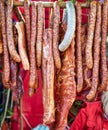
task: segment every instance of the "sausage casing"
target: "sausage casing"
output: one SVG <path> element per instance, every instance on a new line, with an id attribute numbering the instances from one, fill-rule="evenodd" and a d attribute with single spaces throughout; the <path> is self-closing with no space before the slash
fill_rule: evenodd
<path id="1" fill-rule="evenodd" d="M 13 31 L 12 18 L 12 9 L 14 8 L 12 8 L 10 3 L 8 1 L 7 10 L 7 14 L 6 12 L 7 16 L 6 22 L 7 24 L 7 36 L 8 46 L 9 52 L 13 60 L 17 62 L 20 62 L 20 57 L 17 52 L 15 47 L 13 35 Z"/>
<path id="2" fill-rule="evenodd" d="M 1 0 L 0 2 L 0 6 L 1 14 L 1 19 L 2 23 L 1 21 L 2 27 L 2 31 L 3 45 L 3 51 L 4 49 L 3 54 L 3 76 L 2 74 L 3 85 L 6 87 L 10 87 L 9 83 L 10 81 L 10 70 L 9 55 L 7 42 L 6 27 L 6 12 L 4 4 Z"/>
<path id="3" fill-rule="evenodd" d="M 99 68 L 100 54 L 100 42 L 101 44 L 100 40 L 101 26 L 101 4 L 99 3 L 97 3 L 97 10 L 96 25 L 95 30 L 94 45 L 94 55 L 93 53 L 94 57 L 94 62 L 92 76 L 92 85 L 90 90 L 86 98 L 89 100 L 91 100 L 95 98 L 97 90 L 98 84 L 99 86 L 98 80 L 99 82 Z"/>
<path id="4" fill-rule="evenodd" d="M 99 88 L 99 92 L 101 92 L 106 89 L 108 80 L 108 74 L 107 63 L 106 52 L 106 48 L 107 34 L 107 28 L 108 14 L 108 3 L 106 2 L 105 1 L 103 5 L 102 16 L 102 35 L 101 50 L 101 60 L 100 58 L 101 66 L 101 84 Z"/>
<path id="5" fill-rule="evenodd" d="M 38 18 L 37 22 L 38 20 L 37 27 L 37 35 L 36 48 L 36 53 L 37 67 L 39 68 L 41 66 L 42 54 L 42 38 L 43 34 L 44 20 L 44 10 L 43 6 L 41 2 L 39 2 L 38 5 Z"/>
<path id="6" fill-rule="evenodd" d="M 77 2 L 76 7 L 76 25 L 77 23 L 76 30 L 76 64 L 77 78 L 77 92 L 81 92 L 81 91 L 83 87 L 83 74 L 82 61 L 82 57 L 81 42 L 81 4 Z"/>
<path id="7" fill-rule="evenodd" d="M 91 2 L 90 7 L 90 11 L 88 25 L 87 39 L 86 50 L 86 64 L 89 69 L 92 69 L 93 67 L 93 61 L 92 52 L 93 42 L 94 32 L 96 17 L 96 1 L 92 1 L 94 2 Z"/>
<path id="8" fill-rule="evenodd" d="M 30 43 L 31 37 L 30 39 L 31 30 L 30 25 L 31 27 L 30 16 L 30 8 L 29 3 L 25 0 L 24 1 L 24 15 L 25 23 L 26 33 L 27 43 L 27 47 L 28 57 L 30 57 Z"/>
<path id="9" fill-rule="evenodd" d="M 53 48 L 54 62 L 57 69 L 60 69 L 61 67 L 61 63 L 60 54 L 58 49 L 59 39 L 59 30 L 60 16 L 60 9 L 59 4 L 58 6 L 56 1 L 54 4 L 54 14 L 53 27 Z"/>
<path id="10" fill-rule="evenodd" d="M 35 42 L 36 44 L 36 34 L 37 28 L 36 30 L 37 26 L 37 5 L 36 7 L 34 3 L 32 6 L 32 12 L 31 27 L 31 40 L 30 49 L 31 47 L 30 54 L 30 71 L 29 86 L 29 94 L 31 97 L 34 93 L 35 89 L 37 89 L 38 85 L 38 77 L 37 73 L 36 58 L 36 49 L 35 44 L 36 46 Z"/>

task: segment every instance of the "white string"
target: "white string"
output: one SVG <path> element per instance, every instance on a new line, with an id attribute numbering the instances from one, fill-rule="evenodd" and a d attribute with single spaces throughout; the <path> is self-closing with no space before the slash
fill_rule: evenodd
<path id="1" fill-rule="evenodd" d="M 30 129 L 32 130 L 32 127 L 27 119 L 23 113 L 22 112 L 22 116 L 24 120 Z"/>

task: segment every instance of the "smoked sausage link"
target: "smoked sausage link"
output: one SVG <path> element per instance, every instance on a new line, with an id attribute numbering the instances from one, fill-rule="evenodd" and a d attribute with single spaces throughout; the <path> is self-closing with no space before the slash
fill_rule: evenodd
<path id="1" fill-rule="evenodd" d="M 54 15 L 53 28 L 53 48 L 54 62 L 57 69 L 60 69 L 61 67 L 61 63 L 60 54 L 58 49 L 59 39 L 59 31 L 60 17 L 60 9 L 59 4 L 58 6 L 56 1 L 54 4 Z"/>
<path id="2" fill-rule="evenodd" d="M 38 20 L 37 27 L 37 35 L 36 48 L 36 53 L 37 67 L 39 68 L 41 66 L 42 54 L 42 38 L 43 34 L 44 20 L 44 10 L 43 5 L 40 1 L 38 4 L 38 18 L 37 22 Z"/>
<path id="3" fill-rule="evenodd" d="M 99 83 L 99 68 L 100 54 L 100 42 L 101 44 L 100 40 L 101 26 L 101 4 L 99 3 L 97 3 L 97 10 L 96 25 L 95 30 L 94 45 L 94 55 L 93 53 L 94 57 L 94 62 L 92 76 L 92 85 L 90 91 L 87 96 L 86 98 L 89 100 L 91 100 L 95 98 L 97 90 L 97 88 L 99 84 L 98 81 Z"/>
<path id="4" fill-rule="evenodd" d="M 37 89 L 38 85 L 38 76 L 37 72 L 36 59 L 36 45 L 35 47 L 36 43 L 36 39 L 37 25 L 37 5 L 36 7 L 34 3 L 32 6 L 32 12 L 31 27 L 31 40 L 30 49 L 31 47 L 30 54 L 30 71 L 29 86 L 29 96 L 32 96 L 33 95 L 35 90 Z"/>
<path id="5" fill-rule="evenodd" d="M 88 68 L 88 69 L 92 69 L 93 67 L 93 59 L 92 54 L 93 56 L 92 51 L 93 44 L 94 32 L 95 27 L 96 15 L 96 1 L 94 1 L 90 3 L 90 11 L 88 25 L 87 39 L 86 50 L 86 64 Z"/>
<path id="6" fill-rule="evenodd" d="M 77 77 L 77 92 L 81 92 L 81 91 L 83 87 L 83 75 L 82 60 L 82 56 L 81 41 L 81 4 L 77 2 L 76 5 L 76 25 L 77 23 L 76 28 L 76 63 Z"/>

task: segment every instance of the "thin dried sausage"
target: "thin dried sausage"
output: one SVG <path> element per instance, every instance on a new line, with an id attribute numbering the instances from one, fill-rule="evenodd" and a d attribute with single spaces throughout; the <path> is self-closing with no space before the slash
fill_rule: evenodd
<path id="1" fill-rule="evenodd" d="M 101 83 L 99 88 L 99 92 L 101 92 L 106 89 L 108 80 L 108 72 L 107 65 L 106 52 L 106 48 L 107 34 L 107 28 L 108 14 L 108 2 L 104 2 L 103 6 L 102 15 L 102 35 L 101 50 L 101 60 L 100 58 L 101 62 L 100 60 L 101 64 Z"/>
<path id="2" fill-rule="evenodd" d="M 37 67 L 39 68 L 41 66 L 42 54 L 42 38 L 43 34 L 44 20 L 44 10 L 43 5 L 40 1 L 38 4 L 38 18 L 37 22 L 38 20 L 37 27 L 37 35 L 36 48 L 36 53 Z"/>
<path id="3" fill-rule="evenodd" d="M 54 62 L 57 69 L 60 69 L 61 67 L 61 63 L 60 54 L 58 49 L 59 39 L 59 30 L 60 16 L 60 9 L 59 4 L 58 6 L 56 1 L 54 4 L 54 14 L 53 27 L 53 48 Z"/>
<path id="4" fill-rule="evenodd" d="M 25 23 L 26 33 L 27 43 L 27 47 L 28 57 L 30 57 L 30 40 L 31 38 L 30 39 L 31 30 L 30 25 L 31 27 L 30 16 L 30 8 L 29 1 L 27 0 L 28 1 L 24 0 L 24 13 Z"/>
<path id="5" fill-rule="evenodd" d="M 22 61 L 20 59 L 20 57 L 16 50 L 13 37 L 13 31 L 12 18 L 12 11 L 13 9 L 10 3 L 11 2 L 8 2 L 7 9 L 7 17 L 6 21 L 7 25 L 7 36 L 8 46 L 9 52 L 11 56 L 14 61 L 18 62 Z"/>
<path id="6" fill-rule="evenodd" d="M 94 57 L 94 62 L 92 76 L 92 85 L 90 90 L 87 96 L 85 97 L 89 100 L 91 100 L 95 98 L 97 90 L 97 88 L 99 84 L 98 85 L 99 75 L 99 68 L 100 54 L 100 40 L 101 26 L 101 5 L 99 2 L 97 5 L 97 10 L 96 25 L 95 30 L 94 45 L 94 55 L 93 53 Z"/>
<path id="7" fill-rule="evenodd" d="M 82 57 L 81 42 L 81 5 L 78 1 L 76 4 L 76 64 L 77 78 L 77 92 L 81 92 L 81 91 L 83 87 L 83 74 L 82 61 Z"/>
<path id="8" fill-rule="evenodd" d="M 92 54 L 93 56 L 92 51 L 93 43 L 94 31 L 95 27 L 96 15 L 96 1 L 94 1 L 90 3 L 90 12 L 89 17 L 88 28 L 87 37 L 86 52 L 86 56 L 85 54 L 86 58 L 86 64 L 89 69 L 92 69 L 93 67 L 93 59 Z"/>
<path id="9" fill-rule="evenodd" d="M 3 85 L 6 87 L 10 87 L 9 83 L 10 81 L 10 70 L 9 55 L 7 42 L 6 27 L 6 12 L 5 8 L 4 3 L 3 4 L 1 0 L 0 2 L 0 6 L 1 14 L 2 31 L 3 43 L 3 51 L 4 49 L 3 54 L 3 77 L 2 75 Z"/>
<path id="10" fill-rule="evenodd" d="M 36 58 L 36 49 L 35 44 L 36 46 L 35 42 L 36 44 L 36 39 L 37 25 L 37 5 L 36 7 L 34 3 L 32 6 L 32 11 L 31 26 L 31 40 L 30 49 L 31 47 L 30 54 L 30 71 L 29 86 L 29 94 L 31 97 L 34 93 L 35 89 L 37 89 L 38 85 L 38 77 L 37 73 Z"/>

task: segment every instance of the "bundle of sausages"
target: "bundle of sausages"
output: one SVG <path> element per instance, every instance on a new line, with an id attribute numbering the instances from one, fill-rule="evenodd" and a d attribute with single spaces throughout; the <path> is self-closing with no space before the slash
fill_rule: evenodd
<path id="1" fill-rule="evenodd" d="M 28 92 L 29 96 L 33 95 L 37 89 L 39 84 L 38 79 L 37 69 L 42 69 L 43 99 L 43 105 L 44 111 L 43 124 L 50 124 L 54 122 L 53 130 L 64 130 L 67 124 L 67 118 L 69 110 L 75 99 L 77 93 L 80 94 L 85 91 L 86 91 L 85 99 L 89 101 L 95 100 L 96 96 L 103 91 L 105 91 L 107 86 L 108 75 L 106 55 L 107 26 L 108 16 L 108 5 L 107 1 L 102 4 L 94 1 L 90 3 L 90 11 L 87 25 L 82 25 L 81 20 L 81 3 L 77 2 L 74 4 L 70 2 L 66 2 L 66 9 L 64 9 L 63 19 L 61 23 L 60 18 L 60 8 L 58 2 L 54 2 L 53 11 L 51 12 L 53 17 L 50 24 L 49 28 L 45 29 L 45 14 L 44 8 L 42 2 L 37 3 L 33 2 L 31 6 L 27 0 L 24 1 L 24 18 L 20 11 L 17 7 L 13 8 L 12 2 L 8 1 L 7 6 L 0 0 L 0 54 L 3 53 L 3 72 L 2 79 L 4 87 L 8 88 L 11 87 L 13 95 L 17 95 L 18 99 L 23 94 L 22 81 L 19 71 L 20 67 L 19 63 L 22 62 L 23 70 L 29 70 L 30 73 L 28 87 L 29 85 Z M 18 21 L 13 25 L 12 15 L 13 11 L 18 17 Z M 54 100 L 54 88 L 56 97 Z M 53 78 L 56 73 L 56 80 Z M 55 87 L 54 87 L 54 81 L 55 81 Z M 32 8 L 32 12 L 30 11 Z"/>

